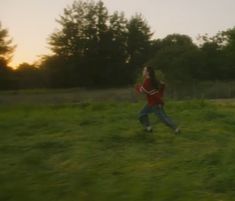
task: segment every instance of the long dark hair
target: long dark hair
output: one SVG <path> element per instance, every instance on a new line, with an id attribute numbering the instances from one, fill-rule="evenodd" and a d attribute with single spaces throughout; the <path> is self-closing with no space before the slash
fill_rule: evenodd
<path id="1" fill-rule="evenodd" d="M 160 81 L 156 78 L 155 72 L 153 68 L 154 67 L 148 66 L 146 66 L 147 70 L 149 74 L 149 78 L 152 86 L 153 88 L 158 90 L 160 87 L 160 83 L 161 85 Z"/>

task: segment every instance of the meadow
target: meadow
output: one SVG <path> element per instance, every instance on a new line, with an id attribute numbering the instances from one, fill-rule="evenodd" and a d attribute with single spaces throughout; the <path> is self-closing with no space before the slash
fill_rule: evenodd
<path id="1" fill-rule="evenodd" d="M 144 99 L 128 99 L 124 100 L 119 96 L 112 100 L 103 100 L 97 97 L 97 101 L 90 99 L 79 101 L 77 96 L 67 91 L 68 96 L 59 97 L 57 93 L 52 94 L 43 100 L 43 93 L 30 92 L 15 93 L 1 92 L 0 97 L 0 200 L 7 201 L 109 201 L 233 201 L 235 196 L 235 104 L 233 100 L 182 100 L 166 102 L 166 111 L 180 126 L 183 132 L 179 135 L 174 135 L 171 130 L 161 123 L 153 116 L 149 116 L 154 128 L 153 134 L 144 132 L 137 119 L 138 113 L 144 103 Z"/>

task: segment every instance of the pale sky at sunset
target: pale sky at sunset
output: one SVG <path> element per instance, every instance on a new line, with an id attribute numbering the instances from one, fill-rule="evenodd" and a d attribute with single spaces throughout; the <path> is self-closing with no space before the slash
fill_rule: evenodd
<path id="1" fill-rule="evenodd" d="M 128 18 L 136 13 L 142 13 L 154 33 L 155 33 L 154 38 L 163 38 L 169 34 L 176 33 L 185 34 L 191 36 L 194 40 L 198 34 L 204 34 L 215 35 L 218 31 L 222 31 L 235 26 L 235 0 L 103 0 L 111 15 L 114 10 L 123 11 Z M 26 62 L 32 63 L 38 59 L 40 55 L 49 54 L 47 42 L 48 36 L 59 26 L 54 19 L 58 19 L 60 14 L 63 14 L 63 10 L 67 5 L 71 5 L 74 0 L 0 0 L 0 19 L 3 28 L 7 28 L 11 37 L 13 38 L 13 42 L 17 45 L 12 62 L 12 66 L 18 65 L 19 63 Z"/>

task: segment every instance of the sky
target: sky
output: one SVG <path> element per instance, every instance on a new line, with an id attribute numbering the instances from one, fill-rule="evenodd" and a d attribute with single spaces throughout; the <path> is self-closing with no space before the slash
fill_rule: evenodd
<path id="1" fill-rule="evenodd" d="M 123 11 L 128 19 L 129 18 L 137 13 L 141 13 L 154 33 L 153 38 L 157 39 L 166 37 L 167 35 L 175 33 L 189 35 L 194 41 L 199 34 L 207 34 L 211 37 L 220 31 L 226 30 L 235 26 L 235 0 L 103 0 L 104 3 L 110 14 L 116 11 Z M 59 26 L 56 20 L 61 15 L 63 15 L 63 9 L 72 4 L 74 0 L 0 0 L 0 20 L 2 27 L 8 29 L 9 35 L 13 40 L 13 43 L 17 45 L 12 61 L 10 64 L 13 68 L 24 62 L 33 63 L 38 60 L 40 56 L 50 54 L 48 43 L 48 38 Z"/>

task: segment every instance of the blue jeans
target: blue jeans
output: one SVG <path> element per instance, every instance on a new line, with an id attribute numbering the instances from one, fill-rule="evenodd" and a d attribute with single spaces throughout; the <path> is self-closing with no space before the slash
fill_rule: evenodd
<path id="1" fill-rule="evenodd" d="M 149 113 L 153 113 L 160 118 L 161 121 L 166 124 L 166 125 L 174 130 L 177 128 L 177 127 L 173 121 L 172 121 L 170 117 L 167 116 L 162 105 L 156 105 L 151 107 L 147 105 L 145 105 L 143 109 L 140 111 L 139 116 L 139 120 L 141 124 L 145 127 L 151 126 L 150 125 L 148 115 Z"/>

